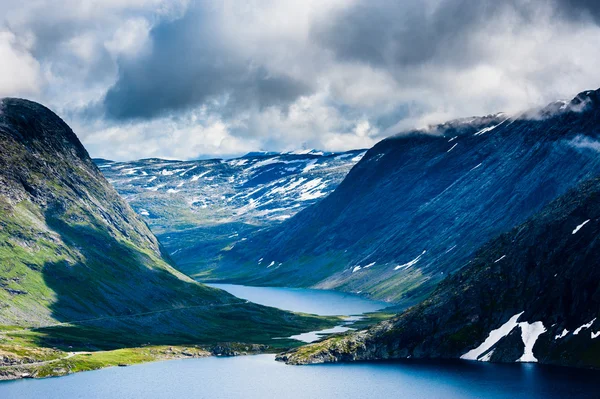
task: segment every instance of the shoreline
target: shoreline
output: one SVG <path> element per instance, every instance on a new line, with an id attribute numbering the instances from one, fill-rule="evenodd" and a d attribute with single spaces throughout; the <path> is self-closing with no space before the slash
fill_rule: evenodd
<path id="1" fill-rule="evenodd" d="M 4 365 L 0 365 L 0 382 L 24 379 L 38 379 L 64 376 L 81 372 L 97 370 L 112 367 L 125 367 L 145 363 L 174 360 L 212 357 L 230 357 L 274 353 L 281 350 L 264 345 L 256 344 L 230 343 L 222 343 L 211 347 L 167 345 L 117 349 L 107 351 L 85 352 L 64 352 L 66 356 L 47 360 L 24 363 L 19 363 Z"/>

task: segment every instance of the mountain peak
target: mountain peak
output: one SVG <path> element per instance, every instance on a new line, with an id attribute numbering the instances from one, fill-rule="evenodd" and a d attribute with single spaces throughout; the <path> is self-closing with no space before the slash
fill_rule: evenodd
<path id="1" fill-rule="evenodd" d="M 17 98 L 2 98 L 0 102 L 0 131 L 9 134 L 17 141 L 29 146 L 39 144 L 41 149 L 61 151 L 74 150 L 77 157 L 86 159 L 89 155 L 73 131 L 62 119 L 51 110 L 40 104 L 29 100 Z"/>
<path id="2" fill-rule="evenodd" d="M 585 108 L 589 105 L 597 106 L 600 102 L 600 89 L 595 90 L 587 90 L 580 93 L 569 103 L 573 106 L 577 106 Z"/>

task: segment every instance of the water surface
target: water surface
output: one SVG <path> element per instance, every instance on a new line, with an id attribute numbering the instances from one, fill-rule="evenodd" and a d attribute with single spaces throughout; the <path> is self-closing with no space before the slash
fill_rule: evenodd
<path id="1" fill-rule="evenodd" d="M 209 286 L 222 289 L 240 298 L 262 305 L 276 307 L 285 310 L 323 315 L 356 315 L 383 309 L 390 305 L 384 302 L 368 300 L 357 295 L 327 290 L 323 290 L 296 288 L 266 287 L 261 287 L 227 284 L 205 284 Z"/>
<path id="2" fill-rule="evenodd" d="M 23 380 L 0 383 L 0 399 L 49 399 L 80 398 L 86 399 L 117 398 L 139 399 L 162 398 L 250 399 L 359 398 L 461 399 L 468 398 L 554 399 L 563 398 L 597 398 L 600 391 L 600 372 L 549 367 L 530 364 L 516 364 L 504 365 L 462 361 L 444 362 L 411 361 L 301 366 L 288 366 L 275 361 L 272 354 L 231 358 L 212 358 L 179 360 L 138 365 L 124 368 L 112 368 L 42 380 Z"/>

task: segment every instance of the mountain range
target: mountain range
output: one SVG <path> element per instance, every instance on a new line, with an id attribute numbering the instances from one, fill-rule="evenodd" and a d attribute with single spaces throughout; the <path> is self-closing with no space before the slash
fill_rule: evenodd
<path id="1" fill-rule="evenodd" d="M 554 199 L 586 180 L 600 174 L 599 140 L 600 104 L 599 91 L 585 91 L 571 100 L 552 103 L 545 107 L 512 116 L 501 113 L 482 117 L 461 119 L 420 131 L 413 131 L 383 140 L 368 151 L 331 194 L 274 227 L 258 232 L 223 254 L 211 275 L 224 281 L 260 285 L 276 285 L 335 289 L 385 300 L 406 307 L 417 303 L 428 296 L 441 280 L 467 264 L 477 250 L 489 240 L 525 221 Z"/>
<path id="2" fill-rule="evenodd" d="M 211 271 L 225 252 L 247 239 L 260 230 L 272 227 L 291 217 L 301 210 L 325 197 L 332 192 L 364 154 L 364 150 L 333 153 L 314 150 L 301 150 L 287 153 L 251 153 L 236 159 L 216 159 L 189 161 L 173 161 L 158 159 L 147 159 L 129 162 L 117 162 L 100 159 L 95 160 L 101 171 L 157 236 L 181 271 L 204 280 L 211 279 Z"/>
<path id="3" fill-rule="evenodd" d="M 280 355 L 278 359 L 293 364 L 409 358 L 435 358 L 501 362 L 538 362 L 548 364 L 600 368 L 600 270 L 599 266 L 600 176 L 595 176 L 579 182 L 537 211 L 525 221 L 487 241 L 468 258 L 464 265 L 450 272 L 425 300 L 403 311 L 396 317 L 359 332 L 341 335 Z M 600 112 L 600 90 L 583 92 L 570 102 L 552 105 L 542 110 L 533 121 L 525 114 L 527 125 L 539 124 L 537 131 L 541 131 L 555 143 L 566 143 L 579 150 L 597 155 L 597 140 Z M 563 159 L 555 158 L 551 176 L 556 178 L 568 169 L 568 162 L 580 162 L 568 152 Z M 532 146 L 546 155 L 551 154 L 535 130 L 528 129 L 520 133 L 527 139 L 536 140 Z M 535 170 L 544 161 L 537 157 L 527 170 Z M 482 191 L 487 182 L 482 179 Z M 517 119 L 509 123 L 519 123 Z"/>
<path id="4" fill-rule="evenodd" d="M 334 338 L 283 355 L 278 358 L 294 364 L 403 358 L 454 358 L 498 362 L 534 362 L 582 367 L 600 367 L 600 176 L 584 182 L 549 204 L 524 223 L 490 241 L 477 251 L 465 267 L 445 279 L 427 299 L 396 317 L 364 331 Z"/>

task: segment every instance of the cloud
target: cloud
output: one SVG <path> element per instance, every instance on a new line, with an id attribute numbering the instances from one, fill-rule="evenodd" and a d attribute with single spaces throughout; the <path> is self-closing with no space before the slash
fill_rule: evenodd
<path id="1" fill-rule="evenodd" d="M 34 94 L 39 90 L 42 83 L 42 79 L 40 71 L 40 66 L 37 60 L 31 55 L 29 46 L 30 46 L 29 40 L 21 41 L 11 32 L 6 30 L 0 30 L 0 69 L 0 97 L 15 95 L 23 95 Z"/>
<path id="2" fill-rule="evenodd" d="M 218 20 L 209 9 L 192 8 L 180 19 L 164 22 L 154 27 L 150 33 L 153 49 L 140 57 L 119 60 L 119 78 L 109 90 L 104 100 L 108 117 L 118 119 L 149 118 L 180 110 L 185 110 L 211 102 L 224 102 L 229 112 L 254 108 L 260 110 L 273 105 L 285 107 L 302 95 L 310 93 L 308 85 L 285 74 L 271 71 L 255 61 L 235 52 L 219 33 L 220 27 L 214 22 Z"/>
<path id="3" fill-rule="evenodd" d="M 254 0 L 235 1 L 231 0 L 39 0 L 32 2 L 0 0 L 4 14 L 0 29 L 0 53 L 6 61 L 0 68 L 0 95 L 24 95 L 51 106 L 71 123 L 93 155 L 118 159 L 157 156 L 176 158 L 235 155 L 252 150 L 284 151 L 304 147 L 338 150 L 370 146 L 385 136 L 459 117 L 488 114 L 500 111 L 516 112 L 600 86 L 600 55 L 596 48 L 600 40 L 600 4 L 590 0 L 407 0 L 400 2 L 384 0 Z"/>

